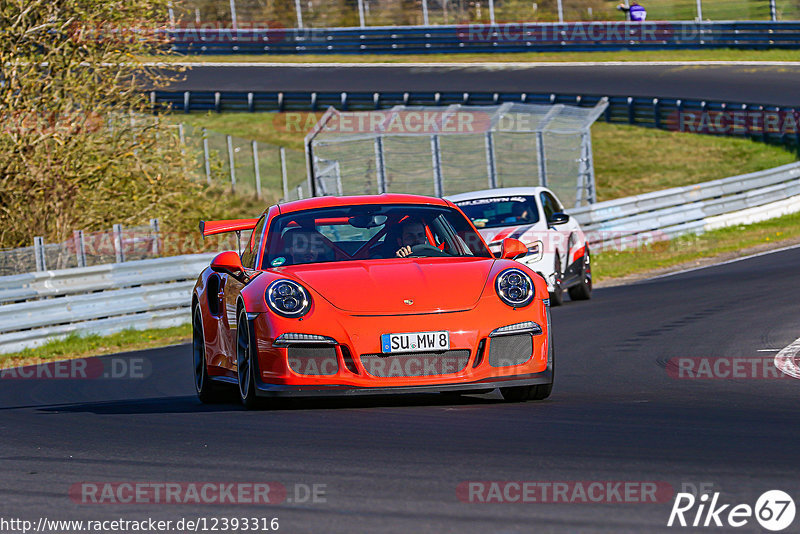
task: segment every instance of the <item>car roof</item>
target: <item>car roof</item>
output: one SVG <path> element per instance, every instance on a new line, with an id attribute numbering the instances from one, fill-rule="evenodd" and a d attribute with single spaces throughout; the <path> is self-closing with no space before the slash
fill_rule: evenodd
<path id="1" fill-rule="evenodd" d="M 547 191 L 553 193 L 548 188 L 540 186 L 532 187 L 516 187 L 488 189 L 463 193 L 453 195 L 449 195 L 445 197 L 455 203 L 463 201 L 478 199 L 489 198 L 513 196 L 534 196 L 543 191 Z"/>
<path id="2" fill-rule="evenodd" d="M 312 209 L 358 205 L 381 204 L 379 205 L 394 204 L 447 206 L 451 205 L 444 199 L 419 195 L 399 194 L 383 194 L 379 195 L 343 196 L 327 196 L 315 197 L 284 203 L 278 205 L 279 211 L 282 214 Z"/>

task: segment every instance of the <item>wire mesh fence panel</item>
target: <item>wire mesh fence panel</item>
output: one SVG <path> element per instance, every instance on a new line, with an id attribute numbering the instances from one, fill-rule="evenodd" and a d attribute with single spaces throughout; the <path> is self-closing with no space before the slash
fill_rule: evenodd
<path id="1" fill-rule="evenodd" d="M 580 162 L 581 140 L 580 135 L 545 132 L 543 137 L 546 160 L 547 186 L 551 189 L 566 207 L 573 207 L 577 204 L 576 200 L 583 197 L 584 187 L 581 173 Z"/>
<path id="2" fill-rule="evenodd" d="M 539 175 L 539 169 L 538 146 L 536 136 L 526 133 L 501 132 L 494 132 L 495 165 L 497 170 L 497 187 L 540 186 Z"/>
<path id="3" fill-rule="evenodd" d="M 377 165 L 374 138 L 343 143 L 324 144 L 316 146 L 314 151 L 315 157 L 328 161 L 338 161 L 343 193 L 347 195 L 372 194 L 378 194 Z"/>
<path id="4" fill-rule="evenodd" d="M 464 135 L 444 135 L 440 137 L 441 163 L 444 186 L 443 194 L 453 194 L 489 188 L 489 167 L 487 159 L 486 134 L 481 134 Z"/>
<path id="5" fill-rule="evenodd" d="M 297 28 L 301 19 L 303 28 L 359 27 L 363 23 L 366 27 L 383 26 L 409 26 L 434 25 L 450 25 L 491 23 L 493 13 L 495 23 L 524 22 L 586 21 L 619 21 L 627 19 L 625 13 L 616 7 L 625 1 L 590 0 L 493 0 L 366 0 L 307 0 L 275 2 L 263 0 L 234 0 L 232 12 L 230 0 L 191 0 L 174 8 L 180 25 L 191 27 L 204 27 L 231 28 L 234 10 L 238 28 Z M 638 0 L 647 9 L 647 19 L 653 21 L 696 20 L 701 13 L 703 20 L 771 20 L 770 0 L 701 0 L 699 14 L 697 0 Z M 800 4 L 795 0 L 775 0 L 777 20 L 797 20 L 800 15 Z"/>
<path id="6" fill-rule="evenodd" d="M 36 261 L 34 247 L 21 247 L 23 248 L 0 250 L 0 276 L 6 276 L 20 273 L 36 271 Z"/>
<path id="7" fill-rule="evenodd" d="M 431 136 L 388 136 L 383 138 L 383 147 L 385 163 L 386 191 L 394 193 L 409 193 L 432 196 L 436 196 L 437 192 L 434 183 L 434 165 L 431 145 L 432 141 Z"/>

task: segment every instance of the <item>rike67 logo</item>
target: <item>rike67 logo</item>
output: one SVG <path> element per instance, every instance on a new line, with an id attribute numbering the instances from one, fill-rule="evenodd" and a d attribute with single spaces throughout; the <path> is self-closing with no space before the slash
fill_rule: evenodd
<path id="1" fill-rule="evenodd" d="M 696 527 L 726 527 L 739 528 L 745 526 L 754 518 L 762 528 L 772 531 L 781 531 L 789 527 L 794 520 L 796 511 L 794 502 L 791 496 L 780 490 L 771 490 L 762 494 L 756 502 L 754 507 L 744 503 L 734 505 L 720 502 L 720 493 L 716 492 L 711 496 L 704 492 L 698 499 L 692 493 L 677 493 L 668 521 L 667 526 Z"/>

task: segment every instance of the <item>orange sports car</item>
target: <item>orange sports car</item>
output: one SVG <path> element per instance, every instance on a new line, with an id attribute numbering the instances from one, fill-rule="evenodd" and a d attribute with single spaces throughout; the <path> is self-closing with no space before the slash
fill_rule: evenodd
<path id="1" fill-rule="evenodd" d="M 478 393 L 498 388 L 506 400 L 544 399 L 551 393 L 554 371 L 554 353 L 550 333 L 548 291 L 544 279 L 513 259 L 528 253 L 526 246 L 514 239 L 503 240 L 500 258 L 495 258 L 468 218 L 449 200 L 417 196 L 388 194 L 379 196 L 319 197 L 272 206 L 258 219 L 200 222 L 203 235 L 253 230 L 241 254 L 231 251 L 220 253 L 199 276 L 192 297 L 194 375 L 197 393 L 202 402 L 218 401 L 224 384 L 236 385 L 243 405 L 254 408 L 265 397 L 429 392 Z"/>

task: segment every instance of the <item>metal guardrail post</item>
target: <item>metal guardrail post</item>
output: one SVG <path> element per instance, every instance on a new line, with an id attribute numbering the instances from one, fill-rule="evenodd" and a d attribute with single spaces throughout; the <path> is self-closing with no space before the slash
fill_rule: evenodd
<path id="1" fill-rule="evenodd" d="M 696 0 L 697 17 L 697 21 L 700 22 L 703 20 L 702 7 L 702 0 Z"/>
<path id="2" fill-rule="evenodd" d="M 231 15 L 232 27 L 234 30 L 238 30 L 237 15 L 236 11 L 235 0 L 230 0 L 230 9 Z"/>
<path id="3" fill-rule="evenodd" d="M 385 159 L 383 145 L 383 140 L 382 136 L 377 136 L 375 139 L 374 145 L 376 164 L 377 190 L 379 194 L 386 193 L 387 189 L 385 169 Z"/>
<path id="4" fill-rule="evenodd" d="M 488 181 L 489 188 L 497 188 L 497 176 L 493 133 L 490 129 L 485 135 L 485 146 L 487 167 Z"/>
<path id="5" fill-rule="evenodd" d="M 297 28 L 302 30 L 303 26 L 303 22 L 301 5 L 300 0 L 295 0 L 295 7 L 297 23 Z"/>
<path id="6" fill-rule="evenodd" d="M 255 177 L 256 195 L 258 199 L 262 199 L 262 189 L 260 173 L 259 162 L 258 154 L 257 141 L 253 140 L 252 142 L 253 164 L 254 162 Z"/>
<path id="7" fill-rule="evenodd" d="M 86 267 L 86 263 L 85 244 L 83 232 L 82 230 L 78 230 L 73 232 L 73 237 L 76 254 L 77 266 L 78 268 Z"/>
<path id="8" fill-rule="evenodd" d="M 770 17 L 771 21 L 776 22 L 777 20 L 777 16 L 776 1 L 774 0 L 770 0 L 769 4 L 770 6 Z"/>
<path id="9" fill-rule="evenodd" d="M 286 156 L 285 147 L 280 147 L 279 151 L 280 159 L 282 181 L 283 191 L 283 195 L 284 201 L 288 201 L 289 199 L 288 178 Z"/>
<path id="10" fill-rule="evenodd" d="M 153 256 L 158 256 L 160 253 L 160 227 L 158 218 L 151 218 L 150 221 L 151 232 L 153 237 L 152 252 Z"/>
<path id="11" fill-rule="evenodd" d="M 113 234 L 115 253 L 115 263 L 123 263 L 125 260 L 123 246 L 123 229 L 121 224 L 113 224 Z"/>
<path id="12" fill-rule="evenodd" d="M 206 128 L 203 128 L 202 131 L 203 144 L 204 160 L 204 164 L 207 181 L 208 185 L 211 185 L 212 181 L 211 177 L 210 158 L 208 139 L 208 134 Z"/>
<path id="13" fill-rule="evenodd" d="M 45 271 L 47 269 L 46 264 L 46 260 L 43 237 L 34 237 L 33 241 L 36 266 L 36 271 L 39 272 Z"/>
<path id="14" fill-rule="evenodd" d="M 191 95 L 190 91 L 185 91 L 183 94 L 183 109 L 184 113 L 189 113 L 190 111 L 190 107 L 191 101 L 190 99 Z"/>
<path id="15" fill-rule="evenodd" d="M 229 163 L 230 176 L 231 184 L 231 190 L 235 192 L 236 184 L 235 167 L 234 150 L 232 141 L 232 137 L 230 135 L 226 135 L 226 139 L 228 151 Z"/>
<path id="16" fill-rule="evenodd" d="M 363 28 L 365 27 L 365 21 L 364 4 L 364 0 L 358 0 L 358 4 L 359 18 L 360 27 Z"/>
<path id="17" fill-rule="evenodd" d="M 490 23 L 491 25 L 495 25 L 496 24 L 495 15 L 494 4 L 494 0 L 488 0 L 489 8 L 490 19 Z"/>
<path id="18" fill-rule="evenodd" d="M 548 184 L 545 155 L 544 140 L 543 131 L 537 131 L 536 134 L 538 170 L 540 185 L 547 188 Z"/>
<path id="19" fill-rule="evenodd" d="M 429 26 L 428 4 L 426 0 L 422 0 L 423 25 L 428 26 Z"/>
<path id="20" fill-rule="evenodd" d="M 440 197 L 444 196 L 443 177 L 441 167 L 441 157 L 439 137 L 438 135 L 431 135 L 431 148 L 435 196 Z"/>

